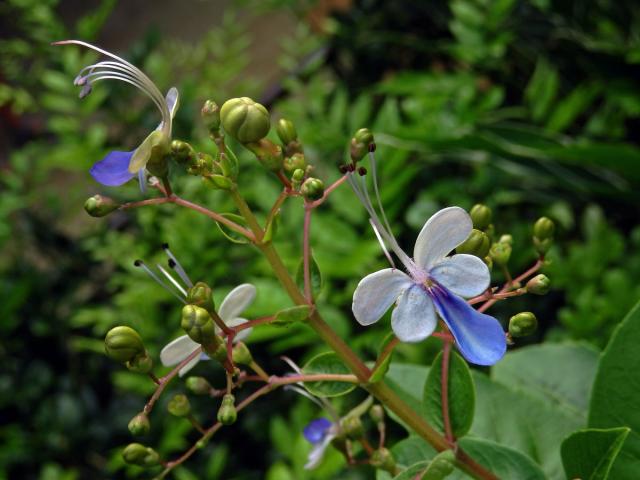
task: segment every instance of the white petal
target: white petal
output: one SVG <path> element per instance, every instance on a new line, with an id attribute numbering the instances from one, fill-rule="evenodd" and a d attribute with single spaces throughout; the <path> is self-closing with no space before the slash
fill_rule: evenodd
<path id="1" fill-rule="evenodd" d="M 166 95 L 165 99 L 168 109 L 170 113 L 171 119 L 173 119 L 177 110 L 179 106 L 179 93 L 176 87 L 171 87 L 168 91 Z"/>
<path id="2" fill-rule="evenodd" d="M 415 284 L 404 291 L 398 301 L 397 307 L 393 310 L 391 324 L 395 334 L 402 342 L 418 342 L 426 338 L 433 333 L 437 324 L 437 319 L 434 306 L 432 301 L 422 286 Z"/>
<path id="3" fill-rule="evenodd" d="M 304 469 L 308 470 L 316 468 L 320 463 L 324 456 L 326 449 L 335 437 L 335 435 L 327 434 L 321 443 L 314 445 L 309 453 L 308 457 L 307 462 L 304 466 Z"/>
<path id="4" fill-rule="evenodd" d="M 239 316 L 254 300 L 256 293 L 256 288 L 251 284 L 246 283 L 238 286 L 229 293 L 222 302 L 218 310 L 218 314 L 223 320 L 232 319 Z"/>
<path id="5" fill-rule="evenodd" d="M 352 310 L 357 321 L 362 325 L 369 325 L 379 320 L 391 306 L 395 301 L 403 290 L 407 289 L 413 283 L 408 275 L 398 270 L 389 268 L 375 272 L 363 278 L 359 283 L 354 293 L 353 297 Z"/>
<path id="6" fill-rule="evenodd" d="M 234 342 L 244 341 L 250 334 L 253 328 L 248 328 L 240 331 L 234 338 Z M 229 321 L 225 322 L 229 327 L 234 327 L 248 322 L 248 319 L 237 317 Z"/>
<path id="7" fill-rule="evenodd" d="M 161 350 L 160 355 L 161 362 L 165 366 L 172 366 L 178 364 L 199 347 L 201 346 L 192 340 L 186 335 L 179 337 L 168 344 Z"/>
<path id="8" fill-rule="evenodd" d="M 199 361 L 205 359 L 200 355 L 198 355 L 182 367 L 179 372 L 179 376 L 181 377 L 183 376 L 196 365 Z"/>
<path id="9" fill-rule="evenodd" d="M 479 258 L 475 256 L 466 254 L 456 254 L 437 263 L 429 270 L 429 276 L 456 295 L 467 298 L 479 295 L 485 291 L 489 286 L 490 282 L 490 273 L 486 264 Z"/>
<path id="10" fill-rule="evenodd" d="M 455 248 L 466 240 L 471 232 L 473 226 L 471 218 L 465 210 L 459 207 L 454 206 L 443 209 L 437 212 L 426 222 L 417 239 L 414 249 L 414 260 L 416 264 L 426 270 L 430 269 L 433 264 L 444 257 Z"/>

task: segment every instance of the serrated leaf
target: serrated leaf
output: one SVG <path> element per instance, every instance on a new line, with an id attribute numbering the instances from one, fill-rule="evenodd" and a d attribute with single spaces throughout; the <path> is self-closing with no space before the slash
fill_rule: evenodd
<path id="1" fill-rule="evenodd" d="M 579 478 L 583 480 L 607 480 L 616 478 L 610 476 L 610 471 L 616 458 L 620 452 L 626 438 L 631 430 L 625 427 L 609 429 L 588 429 L 577 431 L 564 440 L 561 446 L 561 453 L 566 476 L 570 479 Z"/>
<path id="2" fill-rule="evenodd" d="M 220 223 L 216 222 L 216 224 L 220 230 L 223 235 L 229 240 L 234 243 L 241 244 L 245 244 L 249 243 L 249 240 L 240 234 L 232 230 L 225 225 Z M 241 226 L 246 226 L 246 222 L 242 216 L 232 213 L 223 213 L 220 215 L 236 223 Z"/>
<path id="3" fill-rule="evenodd" d="M 318 265 L 312 253 L 310 255 L 310 270 L 311 290 L 314 297 L 319 293 L 322 287 L 322 276 Z M 301 259 L 296 272 L 296 282 L 301 291 L 304 291 L 304 264 L 303 259 Z"/>
<path id="4" fill-rule="evenodd" d="M 302 368 L 302 372 L 306 375 L 319 374 L 351 374 L 349 370 L 334 352 L 325 352 L 314 357 Z M 355 384 L 343 382 L 331 381 L 322 381 L 318 382 L 304 382 L 305 388 L 311 393 L 319 397 L 334 397 L 344 395 L 352 391 L 356 386 Z"/>
<path id="5" fill-rule="evenodd" d="M 475 406 L 475 389 L 472 377 L 466 362 L 456 353 L 452 351 L 450 357 L 448 383 L 448 400 L 449 414 L 452 432 L 457 438 L 466 434 L 472 425 Z M 427 421 L 439 430 L 444 433 L 444 422 L 442 414 L 443 407 L 442 398 L 442 374 L 443 356 L 442 351 L 434 360 L 425 384 L 423 398 L 423 414 Z"/>

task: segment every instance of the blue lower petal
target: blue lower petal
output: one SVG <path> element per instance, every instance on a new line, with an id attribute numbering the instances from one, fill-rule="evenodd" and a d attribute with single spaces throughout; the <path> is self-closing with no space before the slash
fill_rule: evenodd
<path id="1" fill-rule="evenodd" d="M 506 338 L 503 329 L 498 320 L 491 316 L 479 312 L 472 308 L 468 303 L 445 288 L 437 285 L 427 289 L 440 316 L 445 322 L 456 340 L 457 347 L 464 358 L 471 363 L 486 366 L 495 364 L 502 358 L 506 350 Z"/>
<path id="2" fill-rule="evenodd" d="M 332 422 L 325 418 L 319 418 L 312 421 L 304 428 L 303 433 L 306 440 L 313 444 L 321 443 L 328 432 L 332 425 Z"/>
<path id="3" fill-rule="evenodd" d="M 135 174 L 130 173 L 128 169 L 131 157 L 136 150 L 128 152 L 118 151 L 113 151 L 108 154 L 100 161 L 95 163 L 90 169 L 90 173 L 95 180 L 99 183 L 106 186 L 120 186 L 135 176 Z"/>

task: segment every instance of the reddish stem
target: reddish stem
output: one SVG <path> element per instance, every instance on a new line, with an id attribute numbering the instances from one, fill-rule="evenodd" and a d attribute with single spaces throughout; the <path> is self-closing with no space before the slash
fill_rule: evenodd
<path id="1" fill-rule="evenodd" d="M 328 187 L 326 188 L 322 198 L 316 200 L 310 204 L 311 208 L 315 208 L 322 204 L 334 190 L 342 184 L 347 179 L 347 175 L 344 175 L 341 177 Z"/>
<path id="2" fill-rule="evenodd" d="M 533 266 L 510 282 L 506 283 L 500 290 L 496 295 L 500 295 L 505 293 L 511 290 L 514 284 L 518 284 L 519 283 L 539 270 L 543 263 L 543 258 L 539 258 Z M 477 310 L 480 312 L 484 312 L 499 300 L 499 298 L 495 298 L 495 294 L 493 297 L 488 300 L 481 306 Z"/>

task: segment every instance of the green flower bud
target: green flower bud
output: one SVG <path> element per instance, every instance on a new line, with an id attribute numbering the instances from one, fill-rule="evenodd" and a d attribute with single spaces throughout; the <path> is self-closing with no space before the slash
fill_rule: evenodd
<path id="1" fill-rule="evenodd" d="M 353 415 L 348 415 L 340 420 L 340 430 L 349 438 L 353 440 L 358 440 L 364 436 L 364 428 L 361 420 L 359 416 Z"/>
<path id="2" fill-rule="evenodd" d="M 395 475 L 396 463 L 394 457 L 390 451 L 383 447 L 374 451 L 370 458 L 371 465 L 375 468 L 384 470 L 389 472 Z"/>
<path id="3" fill-rule="evenodd" d="M 474 228 L 465 242 L 464 242 L 456 248 L 456 252 L 473 255 L 482 258 L 486 257 L 489 252 L 491 245 L 491 241 L 485 233 Z"/>
<path id="4" fill-rule="evenodd" d="M 226 177 L 221 175 L 215 174 L 211 174 L 203 177 L 203 181 L 209 186 L 216 189 L 225 190 L 231 190 L 234 185 L 233 181 Z"/>
<path id="5" fill-rule="evenodd" d="M 189 158 L 186 163 L 187 167 L 187 173 L 191 175 L 198 176 L 209 174 L 211 173 L 213 166 L 213 157 L 208 154 L 200 152 L 196 154 L 195 151 Z"/>
<path id="6" fill-rule="evenodd" d="M 210 100 L 206 100 L 201 110 L 201 116 L 204 123 L 207 129 L 211 132 L 215 132 L 219 130 L 221 121 L 220 118 L 220 108 L 214 101 Z"/>
<path id="7" fill-rule="evenodd" d="M 300 186 L 303 180 L 305 175 L 305 171 L 302 169 L 296 169 L 293 173 L 291 179 L 292 177 L 292 185 L 294 189 L 298 189 Z"/>
<path id="8" fill-rule="evenodd" d="M 122 454 L 123 458 L 126 463 L 145 467 L 149 467 L 158 465 L 160 461 L 160 457 L 153 449 L 138 443 L 131 443 L 124 449 Z"/>
<path id="9" fill-rule="evenodd" d="M 485 229 L 491 224 L 492 218 L 492 210 L 488 206 L 481 204 L 477 204 L 472 207 L 469 213 L 473 223 L 474 228 L 481 230 Z"/>
<path id="10" fill-rule="evenodd" d="M 167 409 L 169 413 L 177 417 L 183 417 L 187 416 L 190 412 L 190 403 L 186 395 L 182 394 L 176 394 L 170 400 L 167 405 Z"/>
<path id="11" fill-rule="evenodd" d="M 526 287 L 528 292 L 537 295 L 543 295 L 547 294 L 550 288 L 550 280 L 547 276 L 543 274 L 539 274 L 534 277 L 527 282 Z"/>
<path id="12" fill-rule="evenodd" d="M 310 201 L 317 200 L 323 197 L 324 193 L 324 186 L 323 182 L 319 179 L 311 177 L 306 179 L 302 185 L 300 189 L 301 194 L 305 199 Z"/>
<path id="13" fill-rule="evenodd" d="M 505 234 L 501 236 L 498 242 L 501 243 L 506 243 L 510 245 L 513 245 L 513 238 L 511 234 Z"/>
<path id="14" fill-rule="evenodd" d="M 284 160 L 282 148 L 274 143 L 267 139 L 263 139 L 258 141 L 244 144 L 256 157 L 261 164 L 268 170 L 277 173 L 282 169 Z"/>
<path id="15" fill-rule="evenodd" d="M 304 154 L 300 153 L 296 153 L 290 157 L 285 157 L 283 166 L 285 171 L 290 174 L 294 172 L 295 170 L 300 169 L 305 169 L 306 165 Z"/>
<path id="16" fill-rule="evenodd" d="M 540 217 L 534 225 L 533 231 L 534 237 L 535 237 L 542 241 L 553 238 L 555 230 L 555 226 L 554 222 L 550 219 L 546 217 Z"/>
<path id="17" fill-rule="evenodd" d="M 530 335 L 536 331 L 538 322 L 536 316 L 531 312 L 522 312 L 511 317 L 508 328 L 510 336 L 515 338 Z"/>
<path id="18" fill-rule="evenodd" d="M 195 156 L 195 151 L 189 143 L 179 140 L 172 140 L 170 147 L 175 160 L 179 163 L 184 164 L 189 162 L 191 158 Z"/>
<path id="19" fill-rule="evenodd" d="M 283 118 L 278 121 L 276 128 L 276 132 L 281 141 L 285 146 L 292 142 L 297 141 L 297 133 L 294 124 L 289 120 Z"/>
<path id="20" fill-rule="evenodd" d="M 153 361 L 146 351 L 145 351 L 143 355 L 139 355 L 132 359 L 126 362 L 126 367 L 131 371 L 138 373 L 146 374 L 150 372 L 153 366 Z"/>
<path id="21" fill-rule="evenodd" d="M 245 365 L 249 365 L 253 362 L 253 358 L 251 353 L 245 343 L 241 342 L 237 342 L 233 347 L 232 352 L 232 359 L 235 364 Z"/>
<path id="22" fill-rule="evenodd" d="M 202 345 L 207 352 L 212 352 L 216 350 L 220 342 L 216 334 L 215 325 L 209 313 L 204 308 L 194 305 L 187 305 L 182 308 L 181 326 L 192 340 Z"/>
<path id="23" fill-rule="evenodd" d="M 205 283 L 200 281 L 188 290 L 186 299 L 188 304 L 198 306 L 210 311 L 214 311 L 215 307 L 212 295 L 212 289 Z"/>
<path id="24" fill-rule="evenodd" d="M 487 255 L 487 256 L 483 258 L 484 263 L 486 264 L 490 271 L 493 269 L 493 261 L 491 257 Z"/>
<path id="25" fill-rule="evenodd" d="M 225 394 L 222 400 L 222 403 L 217 413 L 217 420 L 224 425 L 230 425 L 236 422 L 237 416 L 237 412 L 235 406 L 235 397 L 231 394 Z"/>
<path id="26" fill-rule="evenodd" d="M 368 147 L 370 144 L 374 143 L 374 137 L 371 131 L 367 128 L 360 128 L 354 135 L 353 139 L 358 143 L 364 144 Z"/>
<path id="27" fill-rule="evenodd" d="M 84 205 L 84 209 L 90 216 L 95 217 L 103 217 L 116 210 L 121 206 L 112 199 L 108 197 L 100 195 L 95 195 L 87 199 Z"/>
<path id="28" fill-rule="evenodd" d="M 542 240 L 536 237 L 533 237 L 533 241 L 534 247 L 536 251 L 540 256 L 544 256 L 546 254 L 553 244 L 553 238 L 549 238 Z"/>
<path id="29" fill-rule="evenodd" d="M 270 127 L 270 120 L 268 111 L 264 106 L 247 97 L 241 97 L 228 100 L 222 106 L 220 110 L 220 116 L 222 125 L 227 134 L 244 144 L 261 140 L 267 135 Z"/>
<path id="30" fill-rule="evenodd" d="M 237 178 L 239 169 L 237 160 L 235 156 L 231 157 L 224 153 L 220 153 L 218 158 L 216 162 L 214 162 L 214 172 L 223 175 L 223 176 L 235 181 Z"/>
<path id="31" fill-rule="evenodd" d="M 135 436 L 142 436 L 148 434 L 150 430 L 150 423 L 147 415 L 143 413 L 139 413 L 139 414 L 132 418 L 128 424 L 128 428 L 131 434 Z"/>
<path id="32" fill-rule="evenodd" d="M 145 354 L 144 346 L 140 335 L 132 328 L 125 326 L 118 326 L 110 329 L 105 338 L 105 353 L 111 358 L 121 363 L 124 363 L 137 357 Z"/>
<path id="33" fill-rule="evenodd" d="M 369 129 L 363 128 L 356 132 L 354 136 L 351 140 L 350 149 L 350 156 L 353 162 L 355 163 L 362 159 L 366 154 L 372 146 L 375 146 L 374 139 L 373 135 Z"/>
<path id="34" fill-rule="evenodd" d="M 507 264 L 509 260 L 512 250 L 511 244 L 506 243 L 502 243 L 498 242 L 493 244 L 490 249 L 489 254 L 492 260 L 497 264 L 503 266 Z"/>
<path id="35" fill-rule="evenodd" d="M 384 413 L 384 409 L 381 405 L 377 404 L 373 404 L 369 410 L 369 414 L 372 420 L 376 423 L 382 423 L 384 420 L 385 415 Z"/>
<path id="36" fill-rule="evenodd" d="M 190 376 L 186 379 L 185 384 L 187 389 L 194 394 L 199 395 L 206 395 L 210 393 L 212 389 L 212 387 L 208 381 L 203 377 Z"/>

